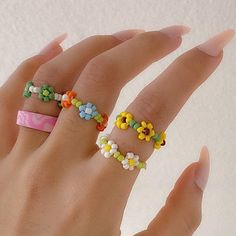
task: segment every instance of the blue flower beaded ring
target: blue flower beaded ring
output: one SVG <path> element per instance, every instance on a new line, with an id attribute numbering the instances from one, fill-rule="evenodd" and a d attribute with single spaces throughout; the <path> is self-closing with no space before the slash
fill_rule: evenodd
<path id="1" fill-rule="evenodd" d="M 96 106 L 89 102 L 85 104 L 84 104 L 79 107 L 79 113 L 80 117 L 86 120 L 88 120 L 93 119 L 97 114 L 98 116 L 98 113 L 96 109 Z"/>

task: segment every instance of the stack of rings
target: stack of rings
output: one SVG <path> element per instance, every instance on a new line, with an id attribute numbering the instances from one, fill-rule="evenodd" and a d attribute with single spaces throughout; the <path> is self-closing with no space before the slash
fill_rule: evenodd
<path id="1" fill-rule="evenodd" d="M 37 94 L 39 99 L 43 101 L 43 102 L 56 101 L 60 108 L 68 108 L 73 106 L 78 109 L 80 118 L 87 120 L 93 119 L 97 122 L 96 129 L 102 131 L 107 127 L 108 117 L 106 114 L 100 114 L 97 110 L 96 106 L 90 102 L 84 103 L 76 97 L 76 93 L 72 91 L 68 91 L 63 94 L 56 93 L 54 89 L 46 83 L 40 87 L 34 86 L 33 82 L 29 80 L 26 84 L 23 95 L 25 98 L 30 98 L 32 94 Z M 139 123 L 134 119 L 132 114 L 128 112 L 121 112 L 116 118 L 115 124 L 119 129 L 126 130 L 130 127 L 138 132 L 138 139 L 148 141 L 154 141 L 154 148 L 158 149 L 166 144 L 166 133 L 164 132 L 156 133 L 152 124 L 148 122 L 143 121 Z M 122 164 L 123 168 L 127 170 L 142 169 L 146 169 L 146 162 L 140 161 L 139 156 L 131 152 L 129 152 L 124 155 L 118 149 L 118 145 L 113 141 L 108 139 L 107 135 L 100 137 L 97 143 L 102 155 L 106 158 L 112 157 Z M 18 111 L 17 124 L 26 127 L 47 132 L 51 132 L 57 121 L 57 117 L 48 116 L 26 111 Z"/>
<path id="2" fill-rule="evenodd" d="M 105 158 L 109 158 L 112 157 L 122 164 L 123 168 L 130 171 L 135 169 L 136 168 L 140 170 L 141 169 L 146 169 L 146 163 L 139 160 L 139 156 L 131 152 L 126 153 L 126 155 L 124 155 L 118 150 L 118 146 L 114 141 L 110 140 L 108 140 L 108 135 L 103 135 L 105 136 L 101 136 L 98 141 L 98 146 L 100 149 L 101 153 Z"/>
<path id="3" fill-rule="evenodd" d="M 155 149 L 159 149 L 166 144 L 166 133 L 164 132 L 156 133 L 152 124 L 153 123 L 143 121 L 140 123 L 135 120 L 134 119 L 132 114 L 128 112 L 121 112 L 116 118 L 115 124 L 119 129 L 126 130 L 130 127 L 137 131 L 138 133 L 138 139 L 147 141 L 148 142 L 152 140 L 153 142 L 154 140 L 154 147 Z"/>
<path id="4" fill-rule="evenodd" d="M 77 109 L 79 110 L 79 116 L 83 119 L 88 120 L 93 119 L 97 122 L 96 129 L 99 131 L 103 131 L 107 126 L 108 120 L 108 116 L 105 114 L 100 114 L 97 110 L 96 106 L 90 102 L 84 103 L 80 100 L 76 98 L 76 93 L 72 91 L 68 91 L 64 94 L 60 94 L 55 92 L 55 91 L 52 87 L 47 84 L 45 84 L 40 87 L 35 87 L 33 83 L 34 82 L 30 81 L 26 83 L 26 84 L 23 95 L 24 97 L 29 98 L 33 93 L 38 95 L 38 98 L 44 102 L 55 101 L 57 101 L 59 107 L 68 108 L 72 105 Z"/>

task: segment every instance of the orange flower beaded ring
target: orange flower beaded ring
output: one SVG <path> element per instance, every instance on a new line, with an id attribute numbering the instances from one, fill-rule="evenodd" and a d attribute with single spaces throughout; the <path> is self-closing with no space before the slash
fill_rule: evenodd
<path id="1" fill-rule="evenodd" d="M 153 123 L 143 121 L 140 123 L 139 123 L 133 119 L 133 115 L 131 113 L 127 112 L 121 112 L 116 118 L 115 125 L 120 129 L 125 130 L 129 128 L 130 127 L 137 131 L 138 133 L 138 139 L 147 141 L 148 142 L 152 140 L 154 141 L 154 147 L 155 149 L 159 149 L 166 144 L 166 133 L 164 132 L 156 133 L 152 124 Z"/>
<path id="2" fill-rule="evenodd" d="M 105 114 L 100 114 L 97 110 L 95 105 L 89 102 L 85 103 L 84 103 L 76 98 L 76 93 L 72 91 L 68 91 L 64 94 L 63 95 L 56 93 L 52 87 L 46 84 L 45 84 L 40 87 L 35 87 L 33 83 L 34 82 L 30 81 L 26 83 L 26 84 L 23 95 L 24 97 L 29 98 L 33 93 L 38 95 L 38 98 L 44 102 L 56 101 L 59 107 L 68 108 L 73 105 L 73 106 L 79 110 L 79 116 L 83 119 L 88 120 L 93 119 L 97 122 L 96 129 L 99 131 L 103 131 L 107 126 L 108 120 L 108 116 Z"/>
<path id="3" fill-rule="evenodd" d="M 72 91 L 67 91 L 62 97 L 61 104 L 63 108 L 68 108 L 72 105 L 79 110 L 79 116 L 83 119 L 87 120 L 94 119 L 97 123 L 96 128 L 98 131 L 102 131 L 107 127 L 108 117 L 106 114 L 101 114 L 97 111 L 96 106 L 89 102 L 85 103 L 84 103 L 80 100 L 76 98 L 76 93 L 75 93 Z"/>

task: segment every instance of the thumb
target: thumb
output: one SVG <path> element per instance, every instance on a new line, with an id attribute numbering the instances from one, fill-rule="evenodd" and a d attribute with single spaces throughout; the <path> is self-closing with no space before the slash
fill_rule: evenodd
<path id="1" fill-rule="evenodd" d="M 199 161 L 190 165 L 191 166 L 187 167 L 181 176 L 176 183 L 174 188 L 168 197 L 165 205 L 158 214 L 149 225 L 146 231 L 136 234 L 136 236 L 156 236 L 154 235 L 163 236 L 188 236 L 193 234 L 200 224 L 201 220 L 201 215 L 202 195 L 208 179 L 210 163 L 209 159 L 209 155 L 207 147 L 203 147 L 201 152 Z"/>

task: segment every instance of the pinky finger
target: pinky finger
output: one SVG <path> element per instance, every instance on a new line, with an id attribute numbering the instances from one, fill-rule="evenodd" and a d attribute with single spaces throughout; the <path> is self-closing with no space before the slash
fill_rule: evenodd
<path id="1" fill-rule="evenodd" d="M 63 50 L 60 44 L 65 38 L 67 34 L 63 34 L 56 38 L 47 45 L 39 54 L 27 59 L 21 63 L 18 67 L 0 89 L 0 133 L 4 134 L 4 139 L 1 139 L 0 146 L 0 159 L 9 152 L 15 143 L 18 132 L 18 128 L 15 123 L 17 112 L 23 105 L 24 100 L 22 95 L 24 88 L 26 82 L 32 79 L 34 75 L 40 66 L 55 57 L 60 54 Z"/>
<path id="2" fill-rule="evenodd" d="M 201 211 L 202 199 L 203 191 L 206 185 L 209 173 L 209 156 L 208 151 L 206 147 L 204 147 L 201 152 L 200 158 L 199 162 L 191 164 L 183 173 L 177 182 L 174 188 L 167 199 L 165 206 L 161 210 L 158 214 L 148 226 L 147 230 L 140 232 L 134 236 L 165 236 L 169 235 L 174 236 L 189 236 L 193 234 L 200 224 L 201 220 Z"/>

